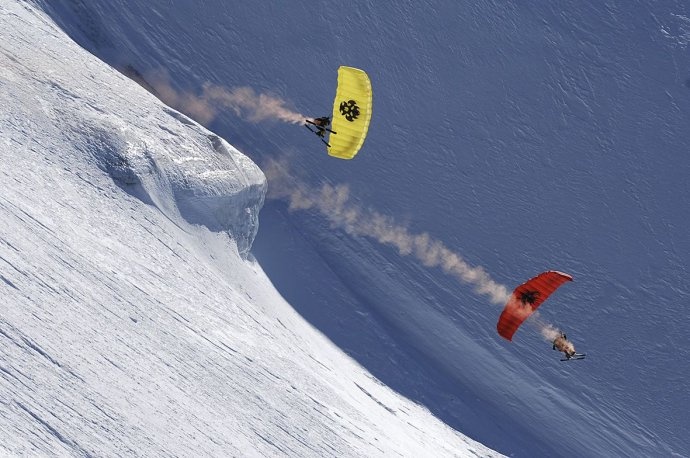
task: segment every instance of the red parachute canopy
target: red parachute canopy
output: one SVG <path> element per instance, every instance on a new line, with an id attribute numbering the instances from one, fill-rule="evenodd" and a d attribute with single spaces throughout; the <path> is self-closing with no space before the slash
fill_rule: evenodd
<path id="1" fill-rule="evenodd" d="M 572 277 L 564 273 L 556 271 L 548 271 L 540 274 L 517 287 L 513 292 L 501 315 L 497 324 L 498 333 L 507 340 L 512 341 L 512 337 L 519 327 L 552 293 L 566 281 L 572 281 Z"/>

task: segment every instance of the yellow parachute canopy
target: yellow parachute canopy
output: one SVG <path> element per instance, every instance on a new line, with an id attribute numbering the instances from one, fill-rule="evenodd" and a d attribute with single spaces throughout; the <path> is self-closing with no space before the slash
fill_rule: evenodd
<path id="1" fill-rule="evenodd" d="M 338 85 L 333 108 L 332 123 L 332 130 L 338 134 L 329 135 L 329 144 L 328 151 L 329 155 L 343 159 L 352 159 L 360 149 L 366 137 L 372 114 L 372 90 L 369 78 L 363 70 L 345 66 L 341 66 L 338 70 Z"/>

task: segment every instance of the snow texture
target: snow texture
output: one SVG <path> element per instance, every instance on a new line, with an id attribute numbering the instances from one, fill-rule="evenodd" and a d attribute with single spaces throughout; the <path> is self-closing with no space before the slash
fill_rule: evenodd
<path id="1" fill-rule="evenodd" d="M 257 218 L 266 193 L 266 178 L 253 162 L 215 134 L 159 102 L 153 95 L 75 44 L 47 15 L 30 3 L 4 1 L 0 3 L 0 137 L 2 155 L 0 203 L 0 456 L 346 456 L 433 455 L 499 456 L 447 426 L 424 409 L 389 389 L 315 330 L 284 301 L 248 251 L 258 228 Z"/>
<path id="2" fill-rule="evenodd" d="M 171 100 L 268 170 L 272 163 L 287 164 L 290 175 L 311 201 L 328 189 L 338 190 L 337 208 L 295 206 L 270 178 L 252 254 L 294 310 L 385 385 L 426 408 L 446 424 L 497 451 L 514 456 L 690 456 L 687 413 L 690 408 L 688 316 L 690 243 L 686 227 L 690 217 L 690 156 L 690 113 L 689 4 L 681 1 L 458 1 L 262 2 L 135 0 L 41 1 L 36 2 L 80 45 L 159 95 L 177 93 Z M 260 120 L 228 105 L 204 111 L 207 89 L 247 90 L 284 101 L 283 107 L 312 116 L 329 115 L 339 64 L 366 69 L 374 87 L 374 111 L 369 135 L 357 159 L 345 163 L 326 156 L 320 141 L 300 126 Z M 540 308 L 542 322 L 561 328 L 588 359 L 562 363 L 547 341 L 529 325 L 519 329 L 512 344 L 499 339 L 494 328 L 502 305 L 439 264 L 428 263 L 398 242 L 425 234 L 431 248 L 441 245 L 509 290 L 544 270 L 560 270 L 574 277 Z M 391 233 L 357 233 L 341 217 L 352 214 L 382 217 Z"/>

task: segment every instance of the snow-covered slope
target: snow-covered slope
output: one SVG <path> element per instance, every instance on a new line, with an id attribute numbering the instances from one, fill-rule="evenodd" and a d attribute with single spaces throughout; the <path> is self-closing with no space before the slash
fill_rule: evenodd
<path id="1" fill-rule="evenodd" d="M 47 16 L 29 4 L 11 1 L 0 3 L 0 298 L 0 454 L 14 456 L 260 456 L 485 455 L 497 454 L 444 425 L 427 411 L 384 386 L 311 327 L 280 297 L 259 266 L 245 257 L 257 230 L 257 216 L 267 190 L 264 175 L 251 161 L 219 137 L 162 104 L 149 93 L 72 42 Z"/>
<path id="2" fill-rule="evenodd" d="M 304 127 L 245 121 L 231 108 L 206 119 L 214 130 L 261 164 L 280 157 L 306 189 L 318 190 L 324 185 L 350 185 L 348 205 L 381 213 L 410 234 L 424 232 L 510 288 L 545 269 L 559 269 L 575 278 L 542 307 L 542 318 L 563 328 L 589 359 L 575 364 L 562 364 L 539 334 L 525 327 L 511 344 L 501 341 L 494 329 L 500 309 L 466 284 L 369 237 L 350 233 L 316 208 L 289 213 L 284 201 L 268 202 L 261 211 L 261 227 L 252 251 L 279 290 L 299 313 L 388 386 L 422 404 L 449 425 L 502 452 L 523 456 L 690 456 L 687 415 L 690 403 L 687 331 L 690 251 L 687 233 L 690 163 L 689 52 L 690 6 L 683 1 L 556 2 L 427 0 L 314 3 L 310 1 L 262 2 L 135 0 L 39 1 L 77 42 L 120 69 L 134 68 L 141 74 L 168 72 L 171 87 L 181 93 L 201 94 L 206 84 L 228 88 L 245 87 L 283 97 L 294 110 L 315 116 L 329 113 L 339 64 L 365 68 L 374 84 L 374 114 L 369 135 L 360 155 L 352 162 L 333 161 Z"/>

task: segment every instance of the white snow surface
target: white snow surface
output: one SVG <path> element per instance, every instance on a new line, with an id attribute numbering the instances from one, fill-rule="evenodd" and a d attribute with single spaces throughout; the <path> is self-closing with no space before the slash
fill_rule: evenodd
<path id="1" fill-rule="evenodd" d="M 0 297 L 0 455 L 21 456 L 499 456 L 494 452 L 442 423 L 426 410 L 385 386 L 312 327 L 280 296 L 250 253 L 266 191 L 265 176 L 251 160 L 213 133 L 159 102 L 148 92 L 75 44 L 39 9 L 27 2 L 0 1 Z"/>

